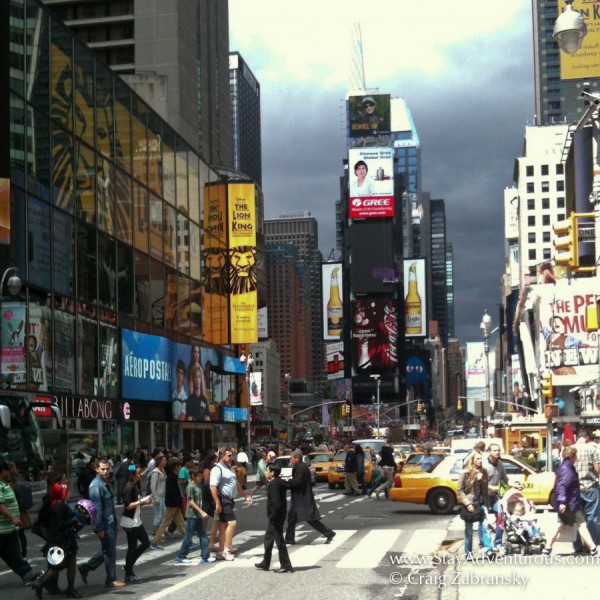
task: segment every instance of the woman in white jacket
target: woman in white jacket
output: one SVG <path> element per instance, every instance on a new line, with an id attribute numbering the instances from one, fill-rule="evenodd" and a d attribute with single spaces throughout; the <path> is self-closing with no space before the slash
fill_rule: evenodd
<path id="1" fill-rule="evenodd" d="M 165 513 L 165 504 L 166 478 L 165 467 L 167 463 L 167 458 L 162 453 L 155 456 L 155 467 L 150 475 L 150 485 L 154 515 L 153 520 L 153 534 L 154 536 L 160 525 Z"/>

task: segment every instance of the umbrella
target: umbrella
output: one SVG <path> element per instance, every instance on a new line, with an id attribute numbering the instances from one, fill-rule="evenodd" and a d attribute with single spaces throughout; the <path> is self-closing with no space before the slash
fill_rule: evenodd
<path id="1" fill-rule="evenodd" d="M 572 427 L 570 423 L 567 423 L 564 430 L 563 435 L 563 444 L 567 441 L 568 441 L 572 444 L 576 443 L 575 442 L 575 438 L 574 433 Z"/>

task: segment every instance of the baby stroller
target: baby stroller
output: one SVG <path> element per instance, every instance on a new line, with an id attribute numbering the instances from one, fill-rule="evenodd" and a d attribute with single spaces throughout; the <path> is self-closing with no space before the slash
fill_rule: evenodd
<path id="1" fill-rule="evenodd" d="M 502 522 L 504 527 L 505 539 L 502 546 L 502 554 L 510 554 L 519 552 L 523 555 L 532 554 L 534 549 L 541 552 L 545 543 L 545 539 L 538 527 L 535 515 L 536 508 L 534 504 L 526 499 L 520 490 L 512 488 L 506 491 L 501 501 L 502 509 Z M 523 515 L 514 513 L 524 510 Z"/>

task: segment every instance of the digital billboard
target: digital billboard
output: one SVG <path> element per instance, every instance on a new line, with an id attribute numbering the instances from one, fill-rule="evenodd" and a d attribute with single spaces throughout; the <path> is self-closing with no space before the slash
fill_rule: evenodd
<path id="1" fill-rule="evenodd" d="M 426 266 L 425 259 L 408 259 L 404 261 L 404 282 L 405 304 L 405 337 L 423 337 L 427 335 L 427 307 Z"/>
<path id="2" fill-rule="evenodd" d="M 587 33 L 580 49 L 572 55 L 560 51 L 560 71 L 561 79 L 565 80 L 595 78 L 600 77 L 600 45 L 599 41 L 600 27 L 600 0 L 578 0 L 572 7 L 580 13 L 586 23 Z M 559 15 L 565 10 L 566 4 L 565 0 L 559 0 L 558 7 Z"/>
<path id="3" fill-rule="evenodd" d="M 339 379 L 344 377 L 344 342 L 331 342 L 325 344 L 326 348 L 327 370 L 327 380 Z"/>
<path id="4" fill-rule="evenodd" d="M 393 148 L 361 148 L 349 150 L 349 217 L 353 219 L 361 218 L 382 218 L 393 217 L 395 213 L 393 167 Z"/>
<path id="5" fill-rule="evenodd" d="M 353 356 L 352 362 L 354 374 L 359 374 L 372 369 L 392 369 L 398 365 L 398 323 L 395 303 L 392 298 L 379 297 L 371 296 L 357 299 L 352 302 L 352 323 L 351 344 Z"/>
<path id="6" fill-rule="evenodd" d="M 352 257 L 350 268 L 350 275 L 352 283 L 352 290 L 356 294 L 384 293 L 390 291 L 391 287 L 397 276 L 394 261 L 394 248 L 395 244 L 394 227 L 392 220 L 367 220 L 353 223 L 350 228 L 350 242 Z"/>
<path id="7" fill-rule="evenodd" d="M 10 245 L 11 229 L 10 198 L 10 180 L 6 178 L 0 178 L 0 245 Z"/>
<path id="8" fill-rule="evenodd" d="M 338 340 L 341 338 L 344 324 L 343 319 L 343 290 L 342 263 L 322 263 L 322 294 L 323 340 Z"/>
<path id="9" fill-rule="evenodd" d="M 583 381 L 597 380 L 598 374 L 598 351 L 597 332 L 586 332 L 586 307 L 595 305 L 596 298 L 600 291 L 600 287 L 596 279 L 583 279 L 559 280 L 554 284 L 540 285 L 536 286 L 540 326 L 539 345 L 543 368 L 552 372 L 554 385 L 579 385 Z"/>
<path id="10" fill-rule="evenodd" d="M 384 143 L 386 138 L 390 135 L 390 94 L 367 94 L 359 96 L 349 96 L 348 101 L 349 135 L 352 141 L 361 140 L 373 143 Z M 376 138 L 385 138 L 379 140 Z"/>

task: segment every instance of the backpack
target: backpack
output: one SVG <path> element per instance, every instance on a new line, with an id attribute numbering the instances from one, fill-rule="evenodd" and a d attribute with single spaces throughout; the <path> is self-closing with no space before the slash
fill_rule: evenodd
<path id="1" fill-rule="evenodd" d="M 152 495 L 151 482 L 152 484 L 152 477 L 154 473 L 154 471 L 152 471 L 149 476 L 147 482 L 146 491 L 146 495 Z"/>

